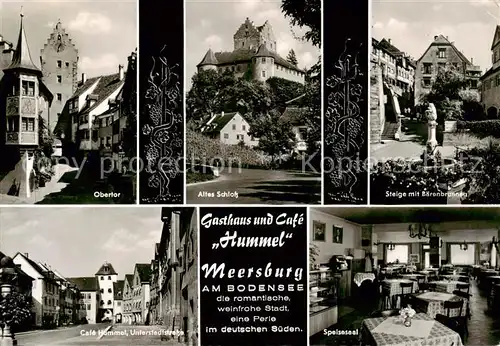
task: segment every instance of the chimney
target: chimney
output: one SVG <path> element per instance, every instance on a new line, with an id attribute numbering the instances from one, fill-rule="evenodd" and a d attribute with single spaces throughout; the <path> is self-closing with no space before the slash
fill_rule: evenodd
<path id="1" fill-rule="evenodd" d="M 437 36 L 434 36 L 434 40 L 437 40 L 439 36 L 435 35 Z"/>
<path id="2" fill-rule="evenodd" d="M 86 83 L 87 80 L 86 73 L 82 73 L 82 81 L 81 79 L 82 84 Z"/>
<path id="3" fill-rule="evenodd" d="M 473 64 L 473 58 L 471 56 L 471 60 L 470 58 L 471 61 L 471 64 Z"/>
<path id="4" fill-rule="evenodd" d="M 118 67 L 119 71 L 119 79 L 120 81 L 123 80 L 124 76 L 124 66 L 120 64 Z"/>
<path id="5" fill-rule="evenodd" d="M 27 258 L 29 258 L 29 253 L 24 253 L 24 256 Z"/>
<path id="6" fill-rule="evenodd" d="M 391 42 L 391 39 L 389 37 L 388 40 L 387 40 L 389 44 L 393 44 Z"/>

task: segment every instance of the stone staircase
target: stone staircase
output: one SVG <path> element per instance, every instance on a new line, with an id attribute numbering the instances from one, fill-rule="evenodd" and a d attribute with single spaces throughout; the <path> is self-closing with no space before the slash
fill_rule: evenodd
<path id="1" fill-rule="evenodd" d="M 395 140 L 396 138 L 396 133 L 398 132 L 399 128 L 399 127 L 398 123 L 392 122 L 386 122 L 384 126 L 384 129 L 381 138 L 382 141 L 387 140 Z"/>

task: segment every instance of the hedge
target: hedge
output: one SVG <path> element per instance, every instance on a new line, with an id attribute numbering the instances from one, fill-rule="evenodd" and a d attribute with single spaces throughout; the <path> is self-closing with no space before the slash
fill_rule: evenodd
<path id="1" fill-rule="evenodd" d="M 481 138 L 485 138 L 491 136 L 498 138 L 500 138 L 500 120 L 485 120 L 481 121 L 457 121 L 457 131 L 468 131 L 473 134 Z"/>

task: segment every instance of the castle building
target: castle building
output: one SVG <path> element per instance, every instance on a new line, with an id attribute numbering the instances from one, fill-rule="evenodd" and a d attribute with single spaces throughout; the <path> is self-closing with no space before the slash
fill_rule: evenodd
<path id="1" fill-rule="evenodd" d="M 415 76 L 415 102 L 417 105 L 424 95 L 431 91 L 432 81 L 436 76 L 441 68 L 451 68 L 461 73 L 468 81 L 469 87 L 473 89 L 477 88 L 482 71 L 480 67 L 473 64 L 473 59 L 469 60 L 455 45 L 454 42 L 449 41 L 448 37 L 441 35 L 437 35 L 418 61 Z"/>
<path id="2" fill-rule="evenodd" d="M 209 48 L 201 62 L 197 65 L 198 71 L 211 70 L 215 70 L 220 72 L 231 71 L 238 77 L 242 77 L 247 76 L 255 80 L 264 81 L 272 77 L 277 77 L 304 84 L 306 72 L 280 56 L 277 52 L 277 43 L 272 27 L 267 20 L 262 26 L 255 26 L 247 17 L 245 21 L 233 35 L 234 47 L 232 52 L 214 52 Z"/>
<path id="3" fill-rule="evenodd" d="M 67 100 L 71 98 L 78 86 L 78 64 L 79 56 L 75 45 L 59 21 L 54 28 L 43 48 L 40 53 L 41 70 L 43 74 L 43 81 L 54 95 L 54 101 L 51 106 L 50 111 L 51 111 L 50 128 L 51 132 L 54 130 L 60 116 Z"/>

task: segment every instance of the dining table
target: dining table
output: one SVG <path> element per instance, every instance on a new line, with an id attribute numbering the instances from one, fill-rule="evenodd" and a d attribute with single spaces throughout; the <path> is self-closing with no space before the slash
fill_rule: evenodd
<path id="1" fill-rule="evenodd" d="M 364 345 L 387 346 L 437 346 L 441 345 L 452 346 L 463 346 L 460 335 L 456 332 L 424 313 L 417 313 L 411 320 L 411 325 L 408 327 L 404 325 L 402 316 L 368 318 L 363 320 L 361 331 Z"/>
<path id="2" fill-rule="evenodd" d="M 449 293 L 453 293 L 453 291 L 457 290 L 457 285 L 460 284 L 464 284 L 464 282 L 452 280 L 440 280 L 438 281 L 434 281 L 431 283 L 436 285 L 436 291 L 441 292 Z"/>
<path id="3" fill-rule="evenodd" d="M 444 275 L 439 275 L 440 278 L 443 278 L 448 280 L 457 281 L 466 282 L 469 280 L 469 276 L 465 275 L 455 274 L 446 274 Z"/>
<path id="4" fill-rule="evenodd" d="M 401 283 L 413 283 L 413 288 L 412 293 L 416 293 L 418 289 L 418 282 L 406 279 L 386 279 L 382 281 L 383 288 L 384 287 L 389 288 L 390 294 L 391 297 L 395 295 L 398 295 L 404 293 L 411 293 L 409 292 L 403 292 L 402 290 Z"/>
<path id="5" fill-rule="evenodd" d="M 461 312 L 459 308 L 455 309 L 450 309 L 450 313 L 449 317 L 466 316 L 467 312 L 467 300 L 455 295 L 450 293 L 438 292 L 424 292 L 426 293 L 421 293 L 414 296 L 415 303 L 416 307 L 418 307 L 421 312 L 422 310 L 434 319 L 438 313 L 439 314 L 448 315 L 444 308 L 444 302 L 449 301 L 463 301 Z"/>

